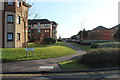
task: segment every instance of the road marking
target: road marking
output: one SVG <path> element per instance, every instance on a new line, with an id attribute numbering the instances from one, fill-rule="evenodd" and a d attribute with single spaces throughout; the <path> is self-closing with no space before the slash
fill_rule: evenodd
<path id="1" fill-rule="evenodd" d="M 54 66 L 40 66 L 39 69 L 54 69 Z"/>

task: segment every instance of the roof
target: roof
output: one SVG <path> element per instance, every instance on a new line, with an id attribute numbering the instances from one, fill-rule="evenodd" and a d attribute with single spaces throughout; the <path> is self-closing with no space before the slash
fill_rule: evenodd
<path id="1" fill-rule="evenodd" d="M 30 8 L 31 6 L 31 5 L 25 2 L 23 2 L 23 5 Z"/>
<path id="2" fill-rule="evenodd" d="M 120 27 L 120 24 L 117 25 L 109 29 L 112 29 Z"/>
<path id="3" fill-rule="evenodd" d="M 94 30 L 108 30 L 108 28 L 101 26 L 99 26 L 93 29 Z"/>
<path id="4" fill-rule="evenodd" d="M 58 25 L 55 21 L 51 21 L 52 23 L 53 24 Z"/>
<path id="5" fill-rule="evenodd" d="M 41 24 L 51 24 L 51 21 L 50 21 L 46 19 L 31 19 L 33 20 L 28 20 L 28 24 L 37 24 L 39 22 Z"/>

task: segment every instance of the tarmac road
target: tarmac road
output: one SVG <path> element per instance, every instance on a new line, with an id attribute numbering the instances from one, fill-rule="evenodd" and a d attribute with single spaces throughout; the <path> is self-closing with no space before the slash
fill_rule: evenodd
<path id="1" fill-rule="evenodd" d="M 65 73 L 50 73 L 36 74 L 4 74 L 3 75 L 2 74 L 3 78 L 2 80 L 87 80 L 85 79 L 90 80 L 108 80 L 112 79 L 116 80 L 120 80 L 120 75 L 119 74 L 120 70 L 113 70 L 109 71 L 105 71 L 93 72 L 79 72 Z"/>

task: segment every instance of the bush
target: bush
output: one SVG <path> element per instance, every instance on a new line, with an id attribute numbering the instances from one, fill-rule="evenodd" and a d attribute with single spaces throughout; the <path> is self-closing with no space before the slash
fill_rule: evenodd
<path id="1" fill-rule="evenodd" d="M 88 52 L 86 53 L 88 54 L 83 55 L 79 62 L 83 64 L 93 68 L 108 67 L 118 67 L 119 64 L 120 66 L 119 57 L 120 59 L 120 55 L 119 51 L 120 53 L 120 48 L 101 48 L 99 49 L 95 49 Z"/>
<path id="2" fill-rule="evenodd" d="M 56 39 L 52 38 L 44 38 L 43 41 L 48 44 L 53 43 L 51 44 L 56 43 Z"/>
<path id="3" fill-rule="evenodd" d="M 63 39 L 58 39 L 56 40 L 61 42 L 62 40 Z"/>
<path id="4" fill-rule="evenodd" d="M 115 42 L 115 40 L 84 40 L 80 41 L 80 44 L 85 45 L 91 45 L 93 43 L 102 43 L 111 42 Z"/>
<path id="5" fill-rule="evenodd" d="M 92 43 L 88 41 L 80 41 L 80 44 L 83 45 L 90 45 Z"/>
<path id="6" fill-rule="evenodd" d="M 30 39 L 29 43 L 30 42 L 35 42 L 36 39 L 32 39 L 34 38 Z"/>
<path id="7" fill-rule="evenodd" d="M 120 42 L 110 42 L 106 43 L 99 43 L 98 46 L 99 44 L 98 48 L 102 48 L 109 47 L 116 48 L 120 48 Z"/>
<path id="8" fill-rule="evenodd" d="M 99 45 L 97 43 L 93 43 L 89 46 L 91 46 L 91 48 L 98 48 Z"/>
<path id="9" fill-rule="evenodd" d="M 111 48 L 120 48 L 120 42 L 109 42 L 107 43 L 93 43 L 91 44 L 91 48 L 106 48 L 104 47 Z"/>

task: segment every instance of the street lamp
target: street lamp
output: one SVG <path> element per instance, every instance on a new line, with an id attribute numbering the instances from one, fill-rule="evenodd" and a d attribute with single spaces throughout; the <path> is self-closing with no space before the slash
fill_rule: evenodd
<path id="1" fill-rule="evenodd" d="M 37 26 L 38 26 L 37 35 L 37 40 L 39 38 L 40 28 L 40 23 L 38 21 Z"/>
<path id="2" fill-rule="evenodd" d="M 81 24 L 81 40 L 83 40 L 83 22 L 84 22 L 86 21 L 82 21 Z"/>

